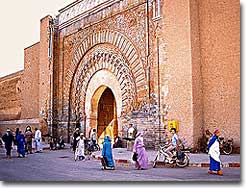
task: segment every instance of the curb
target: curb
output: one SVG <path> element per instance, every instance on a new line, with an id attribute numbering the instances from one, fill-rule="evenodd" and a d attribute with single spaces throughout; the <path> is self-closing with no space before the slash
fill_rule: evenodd
<path id="1" fill-rule="evenodd" d="M 134 165 L 134 162 L 132 160 L 122 159 L 114 159 L 114 160 L 116 164 L 124 165 L 128 166 L 126 165 Z M 238 162 L 233 163 L 229 162 L 231 163 L 224 163 L 222 164 L 222 168 L 229 168 L 227 167 L 236 168 L 240 168 L 240 163 Z M 210 166 L 210 164 L 208 163 L 191 163 L 190 162 L 189 167 L 206 167 L 206 168 Z M 97 160 L 101 160 L 101 157 L 100 156 L 96 156 L 92 154 L 91 157 Z M 170 165 L 163 163 L 165 162 L 158 162 L 158 165 L 161 166 L 168 166 Z M 153 161 L 148 162 L 151 164 L 153 164 Z"/>
<path id="2" fill-rule="evenodd" d="M 238 162 L 234 162 L 236 163 L 222 163 L 222 168 L 225 167 L 223 168 L 231 167 L 236 168 L 240 168 L 240 163 Z M 208 167 L 211 165 L 208 163 L 190 163 L 189 166 L 194 167 Z"/>

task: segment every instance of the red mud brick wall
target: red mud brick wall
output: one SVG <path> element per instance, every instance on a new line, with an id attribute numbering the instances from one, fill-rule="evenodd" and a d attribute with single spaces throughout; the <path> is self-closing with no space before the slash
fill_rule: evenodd
<path id="1" fill-rule="evenodd" d="M 208 129 L 212 131 L 216 128 L 220 129 L 222 134 L 226 137 L 232 137 L 235 141 L 235 146 L 240 146 L 240 2 L 237 0 L 226 1 L 208 0 L 203 0 L 199 2 L 200 26 L 201 56 L 203 85 L 204 119 L 204 123 L 205 129 Z"/>
<path id="2" fill-rule="evenodd" d="M 39 43 L 37 43 L 29 47 L 24 50 L 24 73 L 21 80 L 22 80 L 22 119 L 38 118 L 39 114 L 39 47 L 40 49 Z"/>
<path id="3" fill-rule="evenodd" d="M 0 78 L 0 121 L 7 120 L 19 119 L 21 115 L 21 89 L 20 85 L 21 81 L 21 76 L 23 72 L 24 71 L 20 71 L 16 73 L 14 73 L 12 74 L 2 78 Z"/>

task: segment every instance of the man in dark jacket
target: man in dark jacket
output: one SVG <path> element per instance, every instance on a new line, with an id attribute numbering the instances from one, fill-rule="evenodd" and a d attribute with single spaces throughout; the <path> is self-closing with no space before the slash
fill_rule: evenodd
<path id="1" fill-rule="evenodd" d="M 76 149 L 76 148 L 78 140 L 77 139 L 80 135 L 80 129 L 78 128 L 77 127 L 73 135 L 73 150 L 75 153 Z"/>
<path id="2" fill-rule="evenodd" d="M 2 139 L 5 143 L 5 147 L 6 151 L 7 159 L 10 159 L 11 157 L 12 142 L 14 141 L 14 137 L 9 128 L 6 129 L 6 133 L 2 138 Z"/>

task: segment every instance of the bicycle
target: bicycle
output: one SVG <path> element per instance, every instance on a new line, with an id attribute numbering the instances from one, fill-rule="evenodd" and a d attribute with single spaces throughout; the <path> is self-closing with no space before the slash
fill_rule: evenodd
<path id="1" fill-rule="evenodd" d="M 168 164 L 173 164 L 174 162 L 177 166 L 182 168 L 188 166 L 190 161 L 189 153 L 190 153 L 189 149 L 184 147 L 183 143 L 179 145 L 178 144 L 178 149 L 176 148 L 171 152 L 173 155 L 173 156 L 170 160 L 169 158 L 167 152 L 166 154 L 167 145 L 159 145 L 159 149 L 156 156 L 154 161 L 153 164 L 153 168 L 155 168 L 157 164 L 158 161 L 161 161 Z"/>

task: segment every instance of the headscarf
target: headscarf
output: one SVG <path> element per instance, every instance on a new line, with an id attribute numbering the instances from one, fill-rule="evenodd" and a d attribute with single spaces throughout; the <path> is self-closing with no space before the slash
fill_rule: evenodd
<path id="1" fill-rule="evenodd" d="M 111 138 L 109 136 L 105 136 L 104 138 L 104 142 L 111 142 Z"/>
<path id="2" fill-rule="evenodd" d="M 217 128 L 214 132 L 214 134 L 217 134 L 219 131 Z"/>

